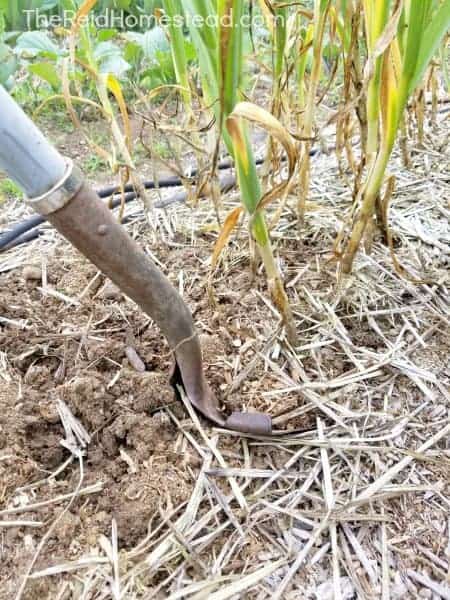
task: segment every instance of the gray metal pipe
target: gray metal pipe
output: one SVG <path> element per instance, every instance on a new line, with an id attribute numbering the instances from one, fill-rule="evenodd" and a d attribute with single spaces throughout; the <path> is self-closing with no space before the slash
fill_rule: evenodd
<path id="1" fill-rule="evenodd" d="M 23 189 L 28 197 L 36 197 L 46 193 L 56 185 L 64 175 L 66 168 L 66 163 L 64 159 L 10 96 L 0 84 L 0 170 L 5 171 L 12 180 Z"/>

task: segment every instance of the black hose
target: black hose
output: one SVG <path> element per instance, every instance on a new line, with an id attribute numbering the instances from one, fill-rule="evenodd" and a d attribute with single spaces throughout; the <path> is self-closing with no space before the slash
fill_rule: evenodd
<path id="1" fill-rule="evenodd" d="M 16 239 L 20 237 L 31 229 L 36 227 L 44 222 L 44 218 L 40 215 L 33 215 L 33 216 L 12 227 L 9 231 L 0 235 L 0 251 L 7 247 L 12 242 Z"/>
<path id="2" fill-rule="evenodd" d="M 46 222 L 45 216 L 37 215 L 33 216 L 19 223 L 6 232 L 0 235 L 0 252 L 20 244 L 28 242 L 36 238 L 40 234 L 27 236 L 25 234 L 40 225 Z M 183 185 L 182 178 L 178 176 L 171 176 L 166 178 L 160 179 L 157 183 L 153 180 L 145 181 L 143 184 L 146 189 L 179 187 Z M 98 190 L 97 193 L 100 198 L 107 198 L 111 196 L 119 194 L 121 191 L 119 186 L 110 186 Z M 132 184 L 128 184 L 124 187 L 125 197 L 125 204 L 136 199 L 137 195 Z M 218 163 L 218 170 L 224 170 L 231 168 L 233 164 L 232 159 L 226 159 Z M 122 202 L 122 198 L 112 200 L 111 208 L 115 208 Z M 189 177 L 195 177 L 198 173 L 198 169 L 193 169 Z M 255 164 L 262 164 L 262 160 L 258 159 Z M 20 238 L 20 243 L 13 243 Z M 155 208 L 161 208 L 156 205 Z"/>
<path id="3" fill-rule="evenodd" d="M 12 230 L 6 234 L 2 235 L 6 238 L 11 238 L 12 232 L 20 232 L 3 246 L 3 239 L 0 235 L 0 253 L 18 246 L 32 241 L 41 235 L 42 231 L 35 226 L 41 224 L 46 221 L 41 216 L 33 217 L 34 222 L 39 221 L 31 228 L 25 229 L 25 226 L 31 222 L 31 218 L 18 225 Z M 173 195 L 168 198 L 162 199 L 153 204 L 153 208 L 160 209 L 164 209 L 173 204 L 178 203 L 184 203 L 187 198 L 187 191 L 182 191 Z M 220 185 L 222 192 L 226 191 L 232 186 L 236 185 L 236 178 L 231 176 L 220 178 Z M 113 209 L 118 207 L 122 202 L 122 196 L 113 198 L 109 206 Z M 135 192 L 129 192 L 124 195 L 125 204 L 132 201 L 138 196 Z M 131 220 L 134 215 L 126 216 L 122 219 L 122 224 L 125 224 Z"/>
<path id="4" fill-rule="evenodd" d="M 37 227 L 46 222 L 45 216 L 37 215 L 33 216 L 13 226 L 6 232 L 0 235 L 0 253 L 22 244 L 27 243 L 37 238 L 41 232 Z M 160 188 L 164 188 L 179 187 L 183 185 L 182 177 L 177 176 L 166 177 L 156 182 L 152 180 L 146 181 L 143 184 L 146 190 Z M 107 198 L 116 195 L 116 198 L 112 198 L 110 206 L 113 209 L 119 206 L 122 202 L 122 196 L 117 196 L 121 191 L 119 186 L 110 186 L 98 190 L 97 193 L 100 198 Z M 154 204 L 154 208 L 165 208 L 174 203 L 186 201 L 187 194 L 181 193 L 166 200 L 162 200 Z M 124 188 L 124 202 L 128 203 L 136 199 L 137 195 L 132 184 L 127 184 Z M 226 159 L 218 163 L 218 170 L 226 170 L 232 168 L 234 162 L 230 159 Z M 264 161 L 263 157 L 255 160 L 257 166 L 262 165 Z M 195 177 L 198 173 L 198 169 L 193 169 L 189 177 Z M 310 156 L 314 156 L 319 151 L 313 148 L 310 152 Z"/>
<path id="5" fill-rule="evenodd" d="M 45 217 L 38 215 L 33 216 L 14 226 L 7 232 L 0 235 L 0 250 L 2 250 L 11 244 L 14 240 L 30 230 L 42 224 L 46 221 Z M 167 178 L 161 179 L 158 183 L 158 187 L 164 188 L 177 187 L 182 186 L 182 181 L 180 177 L 176 176 L 172 176 Z M 98 190 L 97 193 L 100 198 L 107 198 L 113 195 L 120 193 L 120 186 L 110 186 Z M 124 187 L 125 197 L 125 202 L 129 202 L 135 199 L 136 195 L 132 184 L 128 184 Z M 143 183 L 145 189 L 154 189 L 157 187 L 154 180 L 150 180 Z M 218 165 L 218 169 L 225 169 L 230 168 L 230 160 L 226 160 Z M 117 202 L 113 200 L 113 208 L 120 204 L 120 200 Z M 195 176 L 198 172 L 196 168 L 192 172 L 191 176 Z"/>

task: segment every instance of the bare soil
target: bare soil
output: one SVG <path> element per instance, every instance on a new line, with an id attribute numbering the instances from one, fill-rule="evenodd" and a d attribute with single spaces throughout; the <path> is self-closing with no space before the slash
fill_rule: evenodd
<path id="1" fill-rule="evenodd" d="M 0 346 L 8 361 L 8 380 L 3 382 L 0 391 L 0 478 L 2 482 L 2 497 L 6 503 L 17 489 L 49 475 L 71 454 L 60 445 L 65 433 L 56 408 L 56 399 L 62 399 L 93 437 L 86 456 L 83 487 L 102 481 L 102 493 L 85 498 L 68 513 L 36 565 L 37 569 L 47 566 L 49 557 L 55 560 L 76 556 L 89 548 L 101 534 L 108 535 L 113 516 L 117 522 L 120 541 L 124 548 L 131 548 L 144 537 L 162 502 L 176 506 L 189 499 L 199 466 L 198 458 L 194 454 L 176 452 L 171 449 L 178 430 L 162 410 L 167 405 L 180 420 L 186 417 L 168 382 L 171 358 L 167 344 L 149 318 L 109 283 L 77 252 L 64 244 L 59 244 L 54 254 L 45 258 L 49 286 L 64 295 L 66 300 L 46 296 L 39 281 L 26 279 L 29 264 L 1 276 L 0 315 L 14 322 L 27 324 L 22 330 L 14 325 L 0 326 Z M 207 285 L 209 248 L 205 243 L 193 250 L 181 236 L 177 248 L 170 250 L 164 245 L 151 248 L 170 274 L 181 267 L 189 287 L 189 302 L 200 328 L 208 380 L 220 396 L 231 375 L 223 370 L 223 362 L 234 359 L 237 350 L 245 344 L 248 348 L 244 355 L 247 360 L 254 357 L 257 348 L 251 316 L 264 309 L 250 288 L 248 264 L 239 265 L 234 274 L 234 290 L 228 290 L 225 281 L 217 287 L 214 307 L 208 302 Z M 3 573 L 8 573 L 8 585 L 11 595 L 32 552 L 23 552 L 26 534 L 22 528 L 8 529 L 2 547 Z M 239 393 L 231 394 L 224 403 L 225 409 L 262 408 L 259 391 L 270 388 L 270 381 L 258 367 L 243 385 L 245 401 Z M 79 474 L 75 463 L 53 480 L 34 490 L 31 497 L 39 496 L 39 502 L 68 493 L 76 487 Z M 135 349 L 148 370 L 144 373 L 136 372 L 126 358 L 125 349 L 130 331 L 136 341 Z M 50 523 L 61 507 L 52 505 L 36 514 L 26 515 Z M 292 408 L 295 404 L 288 400 L 274 414 Z M 289 426 L 308 425 L 308 419 L 293 421 Z M 29 598 L 40 598 L 41 590 L 38 585 L 35 597 L 29 589 Z M 89 292 L 79 299 L 90 283 Z"/>

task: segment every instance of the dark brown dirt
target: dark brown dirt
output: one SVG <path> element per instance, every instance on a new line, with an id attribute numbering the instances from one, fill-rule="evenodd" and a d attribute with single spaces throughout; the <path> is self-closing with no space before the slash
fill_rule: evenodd
<path id="1" fill-rule="evenodd" d="M 28 279 L 23 267 L 1 275 L 0 313 L 9 320 L 26 322 L 27 330 L 0 324 L 0 348 L 8 360 L 7 379 L 0 389 L 0 509 L 8 504 L 18 488 L 45 478 L 70 456 L 61 443 L 65 434 L 55 405 L 58 398 L 64 401 L 92 437 L 85 460 L 83 487 L 103 481 L 103 491 L 77 500 L 41 553 L 36 568 L 45 568 L 56 561 L 79 557 L 102 533 L 109 536 L 112 518 L 116 518 L 121 546 L 129 549 L 146 536 L 151 520 L 159 520 L 159 506 L 176 506 L 189 499 L 197 472 L 197 458 L 174 450 L 177 428 L 160 409 L 168 404 L 179 420 L 187 417 L 168 383 L 171 360 L 167 344 L 153 324 L 133 303 L 120 294 L 103 293 L 104 277 L 99 277 L 84 295 L 80 296 L 96 276 L 96 269 L 64 243 L 47 261 L 49 286 L 66 296 L 66 301 L 42 293 L 40 280 Z M 164 246 L 152 249 L 165 263 L 170 277 L 182 267 L 190 282 L 186 295 L 198 323 L 208 379 L 219 396 L 233 379 L 231 365 L 240 348 L 246 347 L 240 358 L 245 363 L 251 361 L 260 345 L 255 333 L 253 317 L 264 308 L 249 288 L 250 282 L 247 265 L 238 265 L 231 290 L 227 282 L 218 279 L 212 306 L 207 291 L 207 267 L 200 266 L 210 253 L 206 245 L 202 248 L 183 247 L 169 250 Z M 27 536 L 26 528 L 9 528 L 3 538 L 1 579 L 5 578 L 6 590 L 15 590 L 40 536 L 34 536 L 28 553 L 23 551 Z M 237 408 L 271 409 L 261 399 L 261 393 L 273 384 L 258 364 L 240 390 L 228 396 L 224 406 L 227 411 Z M 25 493 L 29 502 L 44 501 L 73 491 L 78 484 L 79 470 L 75 461 L 53 480 Z M 146 365 L 146 373 L 136 373 L 128 362 L 125 353 L 127 335 L 131 332 L 135 340 L 135 350 Z M 57 503 L 35 512 L 27 512 L 23 518 L 52 522 L 65 504 Z M 36 582 L 27 588 L 27 598 L 43 598 L 47 592 Z M 260 332 L 265 334 L 276 325 L 267 319 Z M 282 411 L 294 407 L 288 398 Z M 17 569 L 18 548 L 21 567 Z M 271 413 L 278 414 L 280 406 Z"/>

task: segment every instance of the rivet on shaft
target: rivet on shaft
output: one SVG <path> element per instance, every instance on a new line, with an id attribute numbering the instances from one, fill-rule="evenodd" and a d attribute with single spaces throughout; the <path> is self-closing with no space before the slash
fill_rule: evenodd
<path id="1" fill-rule="evenodd" d="M 107 234 L 108 232 L 108 226 L 105 224 L 101 224 L 100 226 L 99 224 L 97 231 L 98 235 L 102 235 L 102 236 Z"/>

